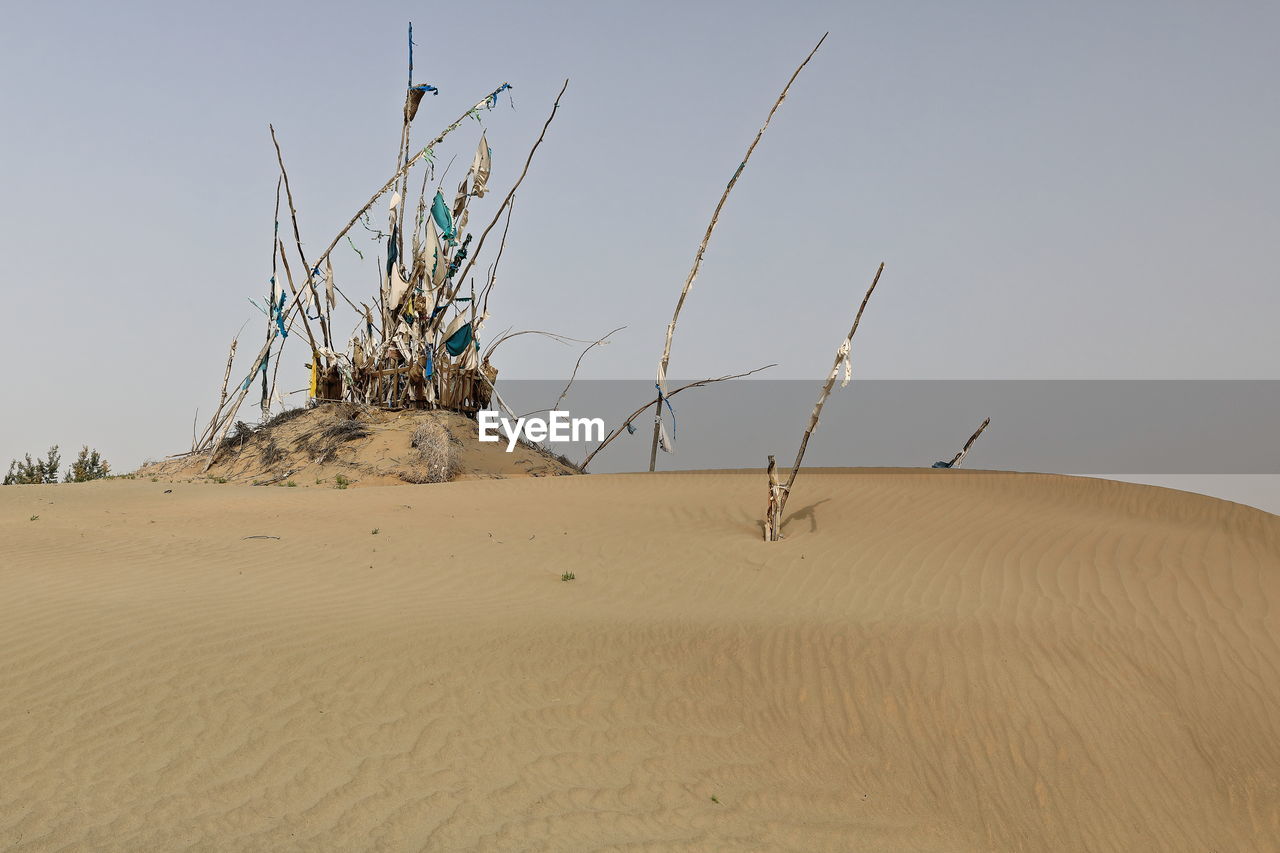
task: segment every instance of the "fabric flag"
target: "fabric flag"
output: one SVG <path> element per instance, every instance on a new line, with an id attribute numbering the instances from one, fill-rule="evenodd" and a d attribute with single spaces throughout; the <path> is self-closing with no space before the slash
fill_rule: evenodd
<path id="1" fill-rule="evenodd" d="M 470 172 L 472 176 L 472 196 L 483 198 L 487 191 L 487 182 L 490 176 L 491 166 L 491 150 L 487 144 L 486 135 L 482 134 L 470 168 Z"/>
<path id="2" fill-rule="evenodd" d="M 447 352 L 452 356 L 456 357 L 464 353 L 473 340 L 473 332 L 471 323 L 465 321 L 465 314 L 459 313 L 445 330 L 445 343 Z"/>
<path id="3" fill-rule="evenodd" d="M 427 244 L 425 251 L 426 264 L 433 287 L 439 287 L 445 279 L 448 266 L 440 241 L 440 235 L 433 218 L 427 218 L 426 236 Z"/>
<path id="4" fill-rule="evenodd" d="M 330 259 L 326 258 L 326 269 L 325 273 L 326 289 L 326 300 L 330 314 L 336 306 L 335 285 L 333 267 Z"/>
<path id="5" fill-rule="evenodd" d="M 851 340 L 847 338 L 841 346 L 838 352 L 838 357 L 843 365 L 844 375 L 841 384 L 842 388 L 846 387 L 851 381 L 851 362 L 849 356 L 850 352 Z"/>
<path id="6" fill-rule="evenodd" d="M 389 282 L 388 305 L 393 312 L 399 309 L 411 285 L 403 278 L 398 264 L 393 264 L 390 273 Z"/>
<path id="7" fill-rule="evenodd" d="M 456 231 L 460 232 L 464 231 L 468 217 L 467 202 L 468 198 L 467 187 L 467 179 L 464 177 L 458 188 L 453 207 L 453 215 Z"/>
<path id="8" fill-rule="evenodd" d="M 457 236 L 454 228 L 451 214 L 447 204 L 441 192 L 437 191 L 432 204 L 431 211 L 434 220 L 444 238 L 451 241 Z"/>

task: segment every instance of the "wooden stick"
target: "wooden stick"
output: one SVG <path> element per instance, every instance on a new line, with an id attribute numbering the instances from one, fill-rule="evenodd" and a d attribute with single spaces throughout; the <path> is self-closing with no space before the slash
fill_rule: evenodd
<path id="1" fill-rule="evenodd" d="M 272 273 L 271 280 L 273 288 L 270 298 L 275 302 L 275 289 L 279 287 L 278 268 L 279 215 L 283 177 L 283 171 L 277 179 L 273 220 L 273 240 L 271 269 Z M 273 317 L 274 305 L 269 305 L 266 314 L 266 344 L 268 352 L 276 330 Z M 265 420 L 269 407 L 269 393 L 260 404 L 261 415 Z"/>
<path id="2" fill-rule="evenodd" d="M 667 326 L 664 347 L 657 371 L 657 383 L 660 394 L 656 406 L 649 469 L 650 473 L 655 470 L 662 416 L 661 401 L 665 388 L 666 373 L 669 363 L 674 332 L 680 313 L 698 274 L 708 244 L 726 201 L 776 112 L 786 97 L 792 84 L 822 44 L 829 33 L 825 33 L 819 41 L 793 73 L 771 109 L 725 189 L 713 213 L 675 307 L 672 320 Z"/>
<path id="3" fill-rule="evenodd" d="M 413 57 L 412 26 L 410 22 L 408 33 L 409 46 L 408 55 L 408 79 L 403 112 L 402 130 L 396 163 L 397 169 L 408 159 L 412 118 L 411 113 L 411 100 L 413 92 Z M 406 205 L 407 186 L 409 175 L 407 171 L 403 176 L 401 183 L 401 203 L 397 212 L 400 236 L 398 247 L 399 256 L 403 257 L 404 212 Z"/>
<path id="4" fill-rule="evenodd" d="M 326 348 L 332 349 L 332 342 L 327 323 L 324 316 L 319 295 L 314 285 L 313 267 L 308 264 L 302 244 L 296 214 L 296 210 L 288 176 L 283 162 L 281 149 L 275 134 L 273 126 L 268 124 L 277 156 L 278 162 L 286 193 L 297 250 L 302 263 L 306 277 L 306 285 L 311 293 L 313 301 L 316 305 L 324 343 Z M 308 336 L 312 336 L 309 327 Z M 281 247 L 283 261 L 283 247 Z M 303 315 L 305 319 L 305 309 Z"/>
<path id="5" fill-rule="evenodd" d="M 626 426 L 639 416 L 655 402 L 651 399 L 635 411 L 618 427 L 605 438 L 584 460 L 578 468 L 584 472 L 587 466 L 593 458 L 625 430 Z M 742 373 L 698 380 L 679 387 L 664 396 L 667 400 L 685 390 L 719 382 L 741 378 L 769 369 L 778 365 L 770 364 Z"/>
<path id="6" fill-rule="evenodd" d="M 978 438 L 991 422 L 988 416 L 979 427 L 966 442 L 961 451 L 957 453 L 946 467 L 950 468 L 954 468 L 958 467 Z"/>
<path id="7" fill-rule="evenodd" d="M 570 80 L 566 79 L 553 104 L 551 112 L 543 126 L 542 131 L 529 152 L 523 169 L 519 177 L 503 201 L 490 224 L 483 231 L 479 240 L 466 265 L 459 274 L 457 280 L 459 284 L 451 291 L 449 301 L 451 301 L 479 255 L 485 239 L 498 222 L 504 209 L 511 204 L 517 190 L 527 174 L 534 155 L 544 139 L 547 129 L 557 114 L 560 100 L 569 85 Z"/>
<path id="8" fill-rule="evenodd" d="M 612 335 L 626 328 L 626 326 L 616 328 L 605 335 L 585 348 L 579 356 L 576 362 L 568 382 L 552 409 L 555 410 L 566 397 L 576 376 L 583 359 L 592 348 L 605 344 Z"/>
<path id="9" fill-rule="evenodd" d="M 769 497 L 765 519 L 764 534 L 766 541 L 776 541 L 781 538 L 780 527 L 781 515 L 780 498 L 782 493 L 777 472 L 776 462 L 774 455 L 768 455 L 767 473 L 769 482 Z"/>
<path id="10" fill-rule="evenodd" d="M 401 176 L 405 173 L 429 151 L 442 142 L 451 132 L 455 130 L 474 112 L 484 107 L 490 99 L 494 98 L 509 86 L 505 83 L 476 103 L 454 122 L 446 128 L 408 160 L 385 182 L 338 233 L 317 260 L 317 264 L 323 262 L 347 233 L 372 206 L 383 195 L 397 183 Z"/>
<path id="11" fill-rule="evenodd" d="M 206 437 L 215 427 L 227 399 L 227 387 L 238 342 L 238 336 L 232 340 L 223 381 L 221 387 L 219 403 L 208 425 L 197 440 L 193 430 L 193 453 L 202 446 Z"/>
<path id="12" fill-rule="evenodd" d="M 277 355 L 274 366 L 272 370 L 272 376 L 263 413 L 264 421 L 267 416 L 276 394 L 276 390 L 280 365 L 283 360 L 283 342 L 280 350 Z"/>
<path id="13" fill-rule="evenodd" d="M 884 268 L 884 263 L 881 263 L 861 303 L 849 332 L 838 350 L 831 369 L 810 417 L 808 425 L 803 435 L 799 449 L 785 485 L 781 487 L 776 503 L 776 525 L 771 528 L 766 523 L 766 532 L 772 536 L 771 541 L 778 541 L 781 537 L 781 521 L 783 510 L 801 466 L 808 442 L 818 425 L 821 411 L 839 373 L 841 365 L 848 359 L 851 342 L 870 298 L 877 285 Z M 771 496 L 774 492 L 774 487 L 771 483 Z"/>
<path id="14" fill-rule="evenodd" d="M 507 207 L 507 216 L 499 247 L 493 264 L 490 269 L 487 282 L 482 291 L 482 312 L 487 312 L 489 295 L 496 281 L 496 274 L 501 258 L 504 254 L 507 235 L 514 208 L 515 194 L 511 194 L 511 202 Z"/>
<path id="15" fill-rule="evenodd" d="M 628 327 L 624 326 L 614 329 L 601 338 L 589 344 L 580 354 L 576 362 L 568 382 L 556 402 L 550 408 L 528 412 L 521 416 L 526 418 L 531 415 L 546 412 L 556 411 L 567 395 L 583 360 L 589 351 L 595 347 L 607 343 L 610 336 Z"/>
<path id="16" fill-rule="evenodd" d="M 300 292 L 295 286 L 285 252 L 284 246 L 281 241 L 279 244 L 280 258 L 284 267 L 288 284 L 291 292 L 293 293 L 296 300 Z M 316 340 L 311 330 L 305 309 L 300 312 L 304 329 L 308 337 L 314 358 L 318 358 L 319 354 Z M 317 370 L 320 366 L 316 365 Z"/>
<path id="17" fill-rule="evenodd" d="M 228 357 L 224 372 L 224 378 L 221 385 L 220 396 L 217 411 L 221 411 L 227 398 L 227 388 L 235 354 L 238 343 L 238 338 L 234 338 L 230 346 Z"/>

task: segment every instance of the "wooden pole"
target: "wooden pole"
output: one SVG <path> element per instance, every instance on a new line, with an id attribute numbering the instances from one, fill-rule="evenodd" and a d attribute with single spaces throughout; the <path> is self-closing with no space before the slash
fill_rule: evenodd
<path id="1" fill-rule="evenodd" d="M 881 263 L 859 307 L 850 330 L 837 352 L 831 369 L 810 417 L 808 425 L 802 437 L 795 461 L 790 471 L 785 485 L 775 489 L 772 479 L 770 484 L 771 500 L 770 508 L 774 508 L 774 495 L 777 491 L 776 506 L 772 519 L 776 519 L 776 523 L 771 527 L 766 521 L 766 534 L 770 536 L 770 541 L 777 541 L 782 538 L 781 529 L 782 514 L 801 466 L 808 442 L 818 425 L 822 409 L 834 385 L 842 364 L 848 361 L 851 343 L 870 298 L 879 282 L 885 263 Z"/>
<path id="2" fill-rule="evenodd" d="M 284 246 L 281 241 L 279 244 L 280 258 L 284 267 L 287 283 L 296 300 L 300 292 L 295 286 L 285 252 Z M 304 329 L 308 337 L 314 358 L 318 358 L 319 354 L 316 340 L 311 330 L 305 309 L 300 314 L 303 324 Z"/>
<path id="3" fill-rule="evenodd" d="M 961 451 L 957 453 L 946 467 L 951 468 L 955 468 L 959 466 L 978 438 L 988 426 L 991 418 L 987 417 L 979 427 L 966 442 Z"/>
<path id="4" fill-rule="evenodd" d="M 776 462 L 774 455 L 769 455 L 767 471 L 769 483 L 769 498 L 767 508 L 764 532 L 766 541 L 776 541 L 781 538 L 780 528 L 781 524 L 781 504 L 780 500 L 782 491 L 777 472 Z"/>
<path id="5" fill-rule="evenodd" d="M 321 308 L 320 296 L 314 285 L 313 267 L 308 264 L 302 244 L 296 214 L 296 210 L 288 176 L 283 162 L 281 149 L 275 134 L 273 126 L 269 125 L 286 193 L 297 250 L 302 263 L 308 289 L 317 308 L 323 341 L 326 348 L 332 349 L 332 342 L 327 321 L 324 318 L 324 312 Z M 281 258 L 284 259 L 283 249 L 281 245 Z M 306 314 L 304 309 L 303 313 L 304 319 Z"/>
<path id="6" fill-rule="evenodd" d="M 198 449 L 205 435 L 213 429 L 218 417 L 226 403 L 229 378 L 238 342 L 238 336 L 231 343 L 223 379 L 221 386 L 219 402 L 209 426 L 198 440 L 195 435 L 195 429 L 193 423 L 193 438 L 192 453 Z"/>
<path id="7" fill-rule="evenodd" d="M 680 313 L 696 279 L 708 244 L 726 201 L 776 112 L 786 97 L 792 84 L 822 44 L 829 33 L 825 33 L 819 41 L 793 73 L 768 114 L 764 123 L 759 130 L 727 185 L 715 209 L 695 256 L 693 264 L 677 301 L 671 322 L 667 325 L 664 347 L 657 371 L 658 400 L 656 406 L 649 469 L 650 473 L 655 470 L 662 416 L 662 400 L 665 393 L 666 373 L 669 363 L 674 332 Z"/>

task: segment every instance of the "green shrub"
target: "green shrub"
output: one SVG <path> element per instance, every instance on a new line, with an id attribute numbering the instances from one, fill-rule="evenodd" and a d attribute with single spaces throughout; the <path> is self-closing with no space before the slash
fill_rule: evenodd
<path id="1" fill-rule="evenodd" d="M 80 452 L 76 460 L 65 474 L 64 482 L 84 482 L 109 477 L 110 467 L 97 450 L 92 450 L 85 444 Z"/>
<path id="2" fill-rule="evenodd" d="M 25 461 L 12 460 L 8 472 L 4 478 L 3 485 L 27 484 L 52 484 L 58 482 L 58 472 L 60 461 L 58 446 L 54 445 L 49 450 L 45 460 L 33 459 L 30 454 L 25 454 Z"/>

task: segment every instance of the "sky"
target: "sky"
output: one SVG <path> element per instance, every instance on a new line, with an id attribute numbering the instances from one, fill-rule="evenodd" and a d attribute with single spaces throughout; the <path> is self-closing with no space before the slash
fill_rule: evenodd
<path id="1" fill-rule="evenodd" d="M 267 123 L 279 132 L 305 242 L 314 256 L 394 169 L 406 72 L 405 25 L 415 23 L 416 81 L 436 85 L 414 124 L 420 144 L 504 80 L 514 89 L 483 121 L 493 153 L 492 195 L 472 215 L 485 222 L 517 174 L 565 78 L 569 87 L 518 197 L 487 330 L 537 328 L 588 339 L 627 326 L 583 363 L 581 377 L 651 378 L 675 301 L 715 203 L 789 74 L 825 31 L 831 35 L 796 82 L 727 203 L 676 336 L 669 376 L 700 378 L 777 362 L 772 378 L 821 378 L 879 261 L 887 267 L 854 346 L 855 373 L 866 378 L 1279 378 L 1280 97 L 1274 51 L 1280 8 L 1276 3 L 1100 2 L 646 2 L 434 3 L 228 2 L 4 3 L 0 42 L 0 259 L 0 355 L 7 366 L 0 462 L 59 443 L 66 453 L 90 443 L 122 470 L 189 446 L 193 420 L 212 411 L 230 339 L 241 332 L 241 375 L 261 342 L 263 318 L 249 302 L 266 289 L 276 169 Z M 567 376 L 579 350 L 527 335 L 503 345 L 495 359 L 505 379 Z M 346 246 L 333 255 L 338 286 L 358 296 L 377 289 L 369 235 L 356 231 L 365 262 Z M 438 151 L 456 183 L 469 161 L 481 128 L 468 123 Z M 301 347 L 285 360 L 289 388 L 306 386 Z"/>

